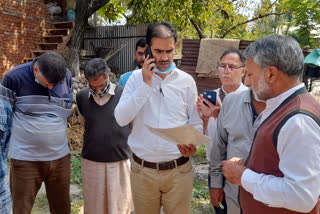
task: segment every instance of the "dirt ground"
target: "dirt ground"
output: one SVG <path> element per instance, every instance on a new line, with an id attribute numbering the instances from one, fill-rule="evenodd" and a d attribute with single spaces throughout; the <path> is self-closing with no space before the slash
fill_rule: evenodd
<path id="1" fill-rule="evenodd" d="M 83 140 L 83 135 L 84 129 L 80 122 L 76 105 L 74 108 L 73 106 L 72 116 L 68 118 L 68 124 L 67 133 L 69 141 L 70 150 L 73 152 L 80 152 L 82 148 Z"/>

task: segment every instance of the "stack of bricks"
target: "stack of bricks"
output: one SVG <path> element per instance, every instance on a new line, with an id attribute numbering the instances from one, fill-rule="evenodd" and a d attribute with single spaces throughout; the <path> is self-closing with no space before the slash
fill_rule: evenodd
<path id="1" fill-rule="evenodd" d="M 1 80 L 5 73 L 14 67 L 22 63 L 22 60 L 27 57 L 31 57 L 31 50 L 35 48 L 37 43 L 41 42 L 41 37 L 45 34 L 50 25 L 50 18 L 46 7 L 43 0 L 0 0 L 0 39 L 1 43 L 0 48 L 0 78 Z"/>

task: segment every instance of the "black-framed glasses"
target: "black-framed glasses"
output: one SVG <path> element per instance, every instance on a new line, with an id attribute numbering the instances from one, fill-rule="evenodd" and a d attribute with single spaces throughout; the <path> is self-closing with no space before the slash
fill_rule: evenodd
<path id="1" fill-rule="evenodd" d="M 228 69 L 232 71 L 234 71 L 243 67 L 244 67 L 244 65 L 237 67 L 230 65 L 231 66 L 227 65 L 219 65 L 216 67 L 218 70 L 219 71 L 226 71 L 224 70 Z"/>

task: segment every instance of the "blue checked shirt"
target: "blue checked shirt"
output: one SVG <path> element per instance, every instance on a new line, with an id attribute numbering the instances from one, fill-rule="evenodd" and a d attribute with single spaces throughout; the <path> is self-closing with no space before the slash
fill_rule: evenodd
<path id="1" fill-rule="evenodd" d="M 11 195 L 9 187 L 8 174 L 8 167 L 7 162 L 8 146 L 10 134 L 11 125 L 12 121 L 12 110 L 10 104 L 5 101 L 1 99 L 0 100 L 0 213 L 3 214 L 9 214 L 11 213 L 12 201 Z"/>

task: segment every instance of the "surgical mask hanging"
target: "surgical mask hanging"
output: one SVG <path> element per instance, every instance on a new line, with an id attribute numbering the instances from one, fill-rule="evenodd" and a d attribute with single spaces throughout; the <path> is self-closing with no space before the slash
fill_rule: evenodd
<path id="1" fill-rule="evenodd" d="M 35 74 L 35 79 L 34 79 L 36 83 L 40 84 L 40 82 L 37 77 L 38 73 Z"/>
<path id="2" fill-rule="evenodd" d="M 90 93 L 94 96 L 102 98 L 100 97 L 102 97 L 108 93 L 110 88 L 110 82 L 109 79 L 106 85 L 102 91 L 100 91 L 100 93 L 95 92 L 94 90 L 89 87 L 89 89 Z"/>
<path id="3" fill-rule="evenodd" d="M 160 71 L 160 70 L 156 68 L 157 69 L 157 73 L 164 74 L 165 74 L 176 68 L 175 62 L 174 64 L 172 61 L 172 63 L 168 69 L 164 71 Z"/>

